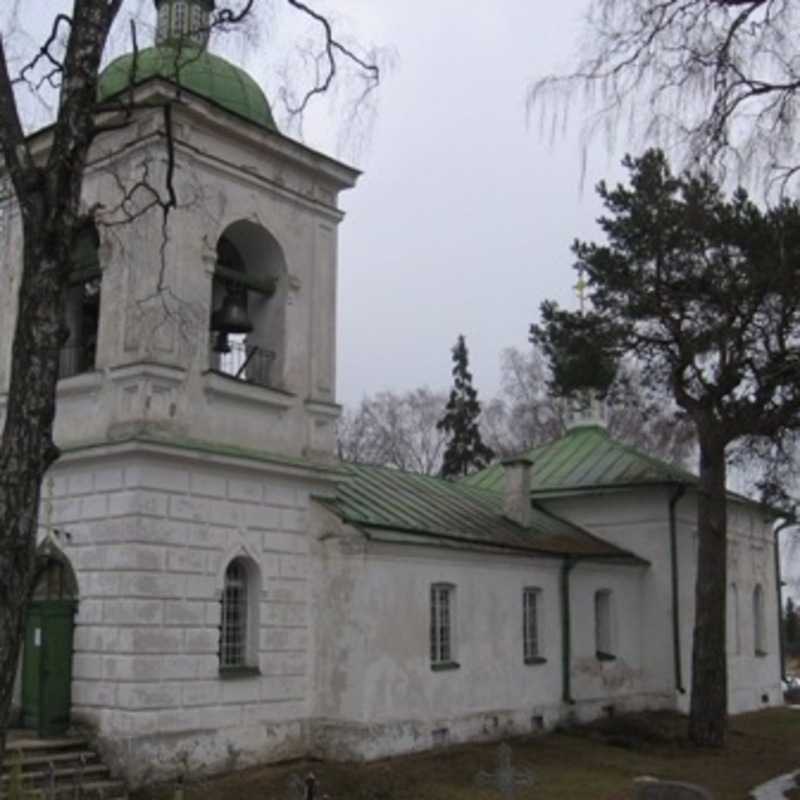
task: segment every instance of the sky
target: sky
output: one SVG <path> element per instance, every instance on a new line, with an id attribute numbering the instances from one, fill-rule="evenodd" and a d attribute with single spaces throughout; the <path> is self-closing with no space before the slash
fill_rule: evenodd
<path id="1" fill-rule="evenodd" d="M 575 237 L 594 237 L 600 208 L 592 187 L 614 167 L 620 156 L 610 159 L 602 141 L 590 161 L 585 190 L 581 191 L 580 121 L 554 140 L 540 135 L 538 123 L 527 124 L 525 96 L 532 79 L 564 66 L 575 49 L 585 0 L 569 0 L 545 6 L 525 0 L 451 0 L 391 2 L 358 3 L 359 28 L 368 38 L 396 49 L 397 61 L 380 86 L 380 108 L 368 147 L 357 164 L 365 173 L 356 188 L 341 197 L 348 215 L 341 228 L 339 304 L 339 399 L 347 405 L 382 389 L 403 390 L 423 385 L 442 389 L 450 386 L 451 348 L 459 334 L 465 334 L 476 384 L 482 397 L 494 396 L 500 385 L 500 351 L 510 346 L 526 348 L 529 324 L 537 319 L 540 301 L 551 298 L 574 305 L 571 243 Z"/>

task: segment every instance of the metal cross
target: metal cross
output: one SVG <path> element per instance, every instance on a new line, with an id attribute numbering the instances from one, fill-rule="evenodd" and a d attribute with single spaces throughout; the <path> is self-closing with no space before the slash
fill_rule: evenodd
<path id="1" fill-rule="evenodd" d="M 583 315 L 585 310 L 586 295 L 586 291 L 589 287 L 589 283 L 585 278 L 585 273 L 582 267 L 579 270 L 579 277 L 578 281 L 573 288 L 574 288 L 579 299 L 580 309 L 581 316 Z"/>
<path id="2" fill-rule="evenodd" d="M 534 776 L 532 771 L 526 768 L 520 769 L 515 769 L 512 764 L 512 749 L 504 743 L 497 748 L 497 769 L 493 772 L 480 771 L 476 776 L 476 784 L 481 787 L 493 788 L 499 791 L 506 800 L 512 800 L 517 787 L 530 786 L 534 784 Z"/>

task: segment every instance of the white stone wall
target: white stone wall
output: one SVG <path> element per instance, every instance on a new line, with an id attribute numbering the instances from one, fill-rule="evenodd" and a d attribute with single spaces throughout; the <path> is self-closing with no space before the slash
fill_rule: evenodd
<path id="1" fill-rule="evenodd" d="M 689 491 L 679 502 L 677 508 L 677 530 L 682 669 L 684 693 L 675 692 L 672 634 L 672 599 L 668 505 L 671 489 L 664 488 L 566 498 L 546 503 L 553 511 L 581 525 L 603 538 L 648 560 L 652 566 L 642 576 L 642 612 L 645 629 L 645 680 L 650 692 L 674 692 L 675 703 L 680 710 L 688 711 L 690 697 L 695 596 L 697 539 L 696 494 Z M 739 596 L 739 647 L 737 652 L 734 636 L 729 635 L 729 711 L 738 713 L 781 703 L 777 599 L 775 585 L 774 546 L 770 523 L 757 507 L 733 502 L 729 506 L 729 529 L 728 582 L 737 584 Z M 756 583 L 761 583 L 764 591 L 767 656 L 756 656 L 754 651 L 752 595 Z"/>
<path id="2" fill-rule="evenodd" d="M 184 759 L 192 769 L 211 771 L 305 754 L 306 726 L 311 701 L 310 682 L 308 519 L 310 494 L 331 490 L 320 477 L 276 473 L 273 467 L 133 450 L 122 453 L 111 451 L 64 459 L 53 469 L 46 484 L 42 510 L 43 526 L 60 531 L 55 538 L 76 571 L 80 592 L 73 665 L 73 716 L 94 726 L 114 762 L 134 784 L 175 775 Z M 238 554 L 254 560 L 261 574 L 256 651 L 260 676 L 222 680 L 218 656 L 221 596 L 225 567 Z"/>
<path id="3" fill-rule="evenodd" d="M 315 604 L 318 647 L 316 670 L 314 745 L 318 754 L 338 758 L 372 758 L 431 747 L 441 736 L 452 742 L 491 738 L 548 727 L 567 717 L 591 718 L 611 703 L 619 710 L 664 705 L 664 696 L 649 695 L 642 676 L 641 566 L 577 567 L 571 578 L 574 707 L 562 702 L 562 617 L 560 587 L 561 560 L 435 548 L 368 543 L 356 533 L 331 521 L 324 531 L 328 538 L 320 546 L 320 571 Z M 434 672 L 430 660 L 430 586 L 440 581 L 454 585 L 454 657 L 459 668 Z M 615 663 L 599 664 L 594 653 L 593 600 L 596 587 L 614 590 L 619 649 Z M 540 587 L 540 635 L 544 664 L 524 664 L 522 633 L 522 592 L 525 587 Z"/>

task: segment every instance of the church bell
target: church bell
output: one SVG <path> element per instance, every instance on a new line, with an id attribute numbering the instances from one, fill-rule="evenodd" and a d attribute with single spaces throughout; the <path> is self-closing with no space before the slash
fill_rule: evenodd
<path id="1" fill-rule="evenodd" d="M 213 313 L 211 328 L 222 335 L 237 334 L 246 334 L 252 332 L 253 325 L 248 315 L 245 289 L 237 287 L 236 289 L 229 289 L 223 301 L 222 307 Z"/>

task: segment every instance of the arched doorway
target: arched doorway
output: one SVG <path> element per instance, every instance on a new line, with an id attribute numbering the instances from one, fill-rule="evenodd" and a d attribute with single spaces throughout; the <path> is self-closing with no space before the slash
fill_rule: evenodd
<path id="1" fill-rule="evenodd" d="M 22 691 L 22 721 L 25 728 L 34 730 L 43 736 L 54 736 L 64 733 L 70 725 L 74 615 L 77 607 L 78 588 L 75 576 L 69 564 L 61 557 L 47 556 L 37 580 L 32 601 L 27 612 L 23 656 Z"/>

